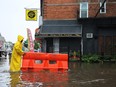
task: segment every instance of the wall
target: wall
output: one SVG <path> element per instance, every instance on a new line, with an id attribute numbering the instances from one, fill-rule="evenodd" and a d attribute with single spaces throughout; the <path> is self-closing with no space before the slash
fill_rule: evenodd
<path id="1" fill-rule="evenodd" d="M 110 49 L 109 48 L 110 48 L 109 44 L 111 45 L 112 43 L 112 46 L 115 45 L 116 41 L 115 43 L 116 39 L 116 24 L 115 26 L 116 22 L 116 18 L 107 18 L 109 19 L 103 18 L 105 19 L 101 18 L 103 19 L 98 18 L 94 19 L 95 18 L 91 19 L 84 19 L 82 20 L 81 18 L 81 22 L 83 25 L 82 35 L 83 43 L 83 54 L 97 54 L 101 52 L 100 49 L 100 46 L 99 41 L 101 42 L 100 38 L 98 37 L 103 37 L 104 39 L 103 41 L 105 45 L 101 44 L 103 45 L 101 48 L 105 49 L 103 50 L 106 54 L 108 52 L 110 51 L 112 52 L 112 53 L 116 52 L 113 50 L 111 51 L 111 50 L 108 51 L 107 50 L 106 48 Z M 93 38 L 88 38 L 86 37 L 86 33 L 93 33 Z M 108 41 L 108 37 L 112 38 L 111 39 L 111 40 Z M 116 50 L 116 48 L 114 49 Z"/>
<path id="2" fill-rule="evenodd" d="M 46 19 L 50 19 L 55 20 L 53 19 L 58 20 L 71 20 L 75 19 L 79 16 L 79 12 L 76 10 L 79 9 L 79 4 L 78 6 L 76 2 L 78 1 L 76 0 L 45 0 L 44 3 L 44 16 L 43 14 L 45 20 Z"/>
<path id="3" fill-rule="evenodd" d="M 89 13 L 88 12 L 90 18 L 91 17 L 95 17 L 95 16 L 98 11 L 100 7 L 100 5 L 99 0 L 44 0 L 43 9 L 44 9 L 43 12 L 43 16 L 46 21 L 46 19 L 48 20 L 52 19 L 53 20 L 75 20 L 79 18 L 79 11 L 80 7 L 79 6 L 81 5 L 79 5 L 81 1 L 88 1 L 89 5 L 89 9 L 88 7 Z M 106 11 L 106 13 L 102 14 L 104 13 L 100 14 L 100 12 L 97 17 L 109 17 L 114 16 L 112 17 L 116 16 L 116 9 L 113 8 L 116 8 L 116 1 L 114 0 L 107 0 Z"/>
<path id="4" fill-rule="evenodd" d="M 114 0 L 107 0 L 106 5 L 106 13 L 100 13 L 96 16 L 99 17 L 115 17 L 116 15 L 116 9 L 113 8 L 116 8 L 116 1 Z M 89 5 L 89 17 L 95 17 L 95 16 L 98 11 L 100 7 L 100 3 L 98 2 L 90 2 Z M 100 0 L 98 0 L 98 1 L 99 1 Z"/>

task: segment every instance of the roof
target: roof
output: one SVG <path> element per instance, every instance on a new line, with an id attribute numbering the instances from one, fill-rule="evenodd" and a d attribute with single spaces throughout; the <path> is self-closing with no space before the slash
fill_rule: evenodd
<path id="1" fill-rule="evenodd" d="M 81 25 L 78 24 L 76 20 L 46 20 L 42 23 L 45 23 L 41 26 L 40 30 L 40 34 L 81 34 L 82 32 L 82 30 Z"/>

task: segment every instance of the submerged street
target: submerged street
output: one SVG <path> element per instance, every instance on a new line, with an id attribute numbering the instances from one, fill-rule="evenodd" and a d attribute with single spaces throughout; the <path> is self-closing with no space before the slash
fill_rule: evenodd
<path id="1" fill-rule="evenodd" d="M 69 70 L 66 72 L 54 72 L 46 71 L 34 72 L 30 71 L 26 72 L 20 72 L 10 73 L 9 70 L 9 58 L 7 55 L 7 58 L 0 58 L 0 87 L 115 87 L 116 85 L 115 79 L 116 77 L 116 63 L 102 63 L 104 64 L 99 63 L 95 63 L 89 64 L 90 63 L 85 63 L 69 62 Z"/>
<path id="2" fill-rule="evenodd" d="M 116 7 L 116 0 L 23 0 L 23 2 L 20 0 L 1 0 L 1 11 L 0 18 L 1 16 L 0 45 L 0 87 L 116 87 L 116 9 L 112 9 Z M 12 53 L 12 59 L 10 58 Z"/>

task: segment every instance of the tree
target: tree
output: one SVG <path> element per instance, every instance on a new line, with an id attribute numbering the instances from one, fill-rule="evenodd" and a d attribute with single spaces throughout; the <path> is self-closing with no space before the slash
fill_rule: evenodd
<path id="1" fill-rule="evenodd" d="M 35 41 L 34 42 L 34 49 L 38 50 L 39 47 L 40 49 L 40 43 L 39 43 Z M 28 39 L 24 41 L 24 45 L 27 49 L 28 48 Z"/>
<path id="2" fill-rule="evenodd" d="M 24 41 L 24 45 L 27 49 L 28 48 L 28 39 Z"/>

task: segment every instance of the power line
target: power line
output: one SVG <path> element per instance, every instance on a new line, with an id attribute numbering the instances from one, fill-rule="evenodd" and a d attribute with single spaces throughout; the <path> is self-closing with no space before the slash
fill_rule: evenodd
<path id="1" fill-rule="evenodd" d="M 97 12 L 95 16 L 96 18 L 98 14 L 99 13 L 103 6 L 106 1 L 107 0 L 104 0 L 101 6 Z"/>

